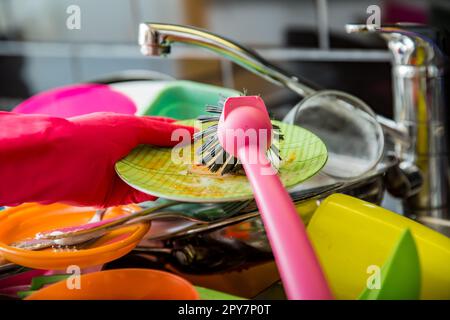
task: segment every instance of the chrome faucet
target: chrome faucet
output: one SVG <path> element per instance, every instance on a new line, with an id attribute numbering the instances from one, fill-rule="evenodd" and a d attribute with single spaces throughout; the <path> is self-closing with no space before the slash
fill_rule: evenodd
<path id="1" fill-rule="evenodd" d="M 442 69 L 442 56 L 430 40 L 397 27 L 378 30 L 388 41 L 389 47 L 394 53 L 393 74 L 394 78 L 395 122 L 377 115 L 377 119 L 386 133 L 390 135 L 396 143 L 396 153 L 401 162 L 397 171 L 403 173 L 402 177 L 417 176 L 412 168 L 419 167 L 422 173 L 423 184 L 413 182 L 409 188 L 413 192 L 403 192 L 405 213 L 426 223 L 428 218 L 439 219 L 448 219 L 448 169 L 447 146 L 441 75 Z M 169 55 L 172 43 L 180 43 L 205 48 L 233 61 L 241 66 L 273 83 L 290 89 L 304 98 L 315 93 L 318 87 L 297 76 L 290 75 L 270 63 L 253 51 L 233 41 L 203 30 L 187 26 L 159 23 L 143 23 L 140 25 L 139 40 L 142 54 L 152 56 Z M 348 32 L 376 31 L 358 25 L 348 25 Z M 437 227 L 431 223 L 430 226 Z"/>
<path id="2" fill-rule="evenodd" d="M 214 52 L 223 57 L 227 58 L 246 69 L 277 85 L 288 88 L 302 97 L 307 97 L 316 93 L 320 88 L 306 79 L 299 76 L 290 75 L 285 71 L 280 69 L 266 60 L 254 51 L 226 38 L 198 28 L 188 26 L 160 23 L 141 23 L 139 31 L 139 43 L 141 47 L 141 54 L 148 56 L 163 56 L 169 54 L 173 43 L 180 43 L 203 48 Z M 381 116 L 377 115 L 377 119 L 385 131 L 389 133 L 399 144 L 409 144 L 409 138 L 403 127 L 399 126 L 396 122 Z"/>
<path id="3" fill-rule="evenodd" d="M 393 54 L 392 69 L 394 109 L 394 120 L 407 131 L 410 141 L 409 145 L 397 144 L 396 151 L 398 158 L 404 163 L 413 163 L 422 171 L 423 183 L 418 193 L 404 200 L 404 213 L 422 222 L 438 229 L 439 222 L 446 222 L 450 218 L 449 209 L 449 166 L 445 100 L 443 89 L 444 56 L 438 46 L 429 37 L 415 31 L 424 27 L 407 24 L 377 27 L 373 25 L 347 25 L 347 33 L 366 32 L 378 33 L 387 41 L 388 47 Z"/>

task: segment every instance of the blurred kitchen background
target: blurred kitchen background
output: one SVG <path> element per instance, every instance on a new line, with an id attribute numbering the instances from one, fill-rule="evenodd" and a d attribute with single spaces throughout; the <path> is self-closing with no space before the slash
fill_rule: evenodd
<path id="1" fill-rule="evenodd" d="M 204 28 L 254 48 L 263 56 L 293 73 L 304 76 L 326 88 L 343 90 L 360 97 L 379 113 L 390 116 L 392 111 L 390 64 L 390 55 L 384 42 L 375 35 L 346 35 L 345 24 L 353 22 L 365 23 L 369 15 L 366 11 L 370 5 L 380 5 L 382 23 L 393 23 L 401 21 L 424 23 L 448 32 L 450 23 L 450 0 L 423 1 L 329 0 L 98 0 L 0 0 L 0 110 L 9 110 L 29 96 L 46 89 L 78 82 L 91 81 L 122 70 L 137 69 L 158 71 L 180 79 L 186 79 L 246 90 L 251 94 L 261 94 L 275 113 L 284 113 L 299 100 L 295 94 L 270 84 L 245 70 L 212 54 L 198 49 L 175 47 L 172 54 L 165 59 L 144 57 L 140 54 L 137 42 L 138 24 L 143 21 L 163 22 L 192 25 Z M 66 11 L 70 5 L 78 5 L 81 11 L 81 30 L 70 30 L 65 26 L 69 15 Z M 448 52 L 448 40 L 439 40 L 442 47 Z"/>

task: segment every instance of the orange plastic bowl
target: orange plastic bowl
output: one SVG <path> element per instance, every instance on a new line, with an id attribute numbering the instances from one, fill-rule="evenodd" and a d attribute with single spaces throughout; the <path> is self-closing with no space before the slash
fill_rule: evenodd
<path id="1" fill-rule="evenodd" d="M 70 226 L 87 223 L 95 212 L 94 208 L 77 207 L 60 204 L 45 205 L 33 204 L 25 204 L 17 207 L 10 208 L 0 212 L 0 252 L 8 261 L 24 266 L 37 269 L 56 270 L 65 270 L 73 264 L 81 268 L 99 265 L 116 259 L 126 254 L 136 246 L 149 229 L 149 223 L 142 223 L 128 226 L 109 232 L 87 248 L 74 251 L 69 251 L 48 249 L 37 251 L 33 251 L 15 248 L 8 245 L 13 242 L 33 237 L 39 232 Z M 105 219 L 111 218 L 139 210 L 139 206 L 133 205 L 110 208 L 105 215 Z"/>
<path id="2" fill-rule="evenodd" d="M 69 289 L 66 281 L 62 281 L 44 288 L 32 294 L 25 299 L 30 300 L 195 300 L 199 299 L 199 295 L 192 284 L 180 277 L 173 274 L 157 270 L 137 269 L 118 269 L 114 270 L 103 271 L 82 275 L 79 280 L 80 289 Z"/>

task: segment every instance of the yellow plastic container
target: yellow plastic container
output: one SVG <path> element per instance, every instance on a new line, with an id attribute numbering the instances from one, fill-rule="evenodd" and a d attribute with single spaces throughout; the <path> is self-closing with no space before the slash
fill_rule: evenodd
<path id="1" fill-rule="evenodd" d="M 412 220 L 367 202 L 346 195 L 336 194 L 327 198 L 315 212 L 308 226 L 308 233 L 318 255 L 327 277 L 334 295 L 338 299 L 356 299 L 366 287 L 367 281 L 372 274 L 367 271 L 370 266 L 377 266 L 381 268 L 391 253 L 404 229 L 409 228 L 415 240 L 419 254 L 421 274 L 421 299 L 450 299 L 450 239 L 439 233 Z"/>

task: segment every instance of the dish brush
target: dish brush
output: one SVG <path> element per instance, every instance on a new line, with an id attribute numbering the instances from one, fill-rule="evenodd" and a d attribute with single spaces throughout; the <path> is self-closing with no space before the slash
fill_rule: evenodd
<path id="1" fill-rule="evenodd" d="M 218 172 L 223 175 L 229 173 L 234 174 L 243 169 L 251 185 L 274 255 L 288 299 L 331 299 L 332 296 L 321 268 L 307 235 L 306 230 L 289 195 L 278 177 L 276 168 L 271 162 L 279 163 L 281 158 L 277 144 L 283 137 L 278 127 L 273 127 L 263 100 L 258 96 L 240 96 L 227 98 L 217 106 L 207 106 L 206 111 L 214 114 L 198 118 L 201 123 L 211 125 L 194 136 L 194 141 L 201 141 L 202 145 L 196 150 L 203 164 L 208 167 L 211 172 Z"/>

